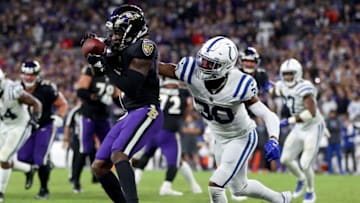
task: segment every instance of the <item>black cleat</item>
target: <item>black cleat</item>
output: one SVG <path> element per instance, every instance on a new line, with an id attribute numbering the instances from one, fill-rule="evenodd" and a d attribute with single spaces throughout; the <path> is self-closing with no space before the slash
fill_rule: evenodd
<path id="1" fill-rule="evenodd" d="M 4 202 L 4 195 L 1 191 L 0 194 L 0 202 Z"/>
<path id="2" fill-rule="evenodd" d="M 47 189 L 41 188 L 39 192 L 35 197 L 35 199 L 44 200 L 45 200 L 49 198 L 49 191 Z"/>
<path id="3" fill-rule="evenodd" d="M 26 177 L 25 188 L 27 190 L 31 188 L 33 183 L 33 178 L 36 171 L 36 169 L 32 167 L 30 171 L 26 173 L 25 174 Z"/>

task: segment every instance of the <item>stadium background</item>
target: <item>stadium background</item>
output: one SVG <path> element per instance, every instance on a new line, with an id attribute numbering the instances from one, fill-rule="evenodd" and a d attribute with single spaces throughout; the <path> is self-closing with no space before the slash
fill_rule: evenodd
<path id="1" fill-rule="evenodd" d="M 129 2 L 139 4 L 143 8 L 150 30 L 149 37 L 157 43 L 160 51 L 161 60 L 167 62 L 177 62 L 182 56 L 194 55 L 201 44 L 209 38 L 215 35 L 226 35 L 236 42 L 240 51 L 249 46 L 254 46 L 261 56 L 261 66 L 269 75 L 270 80 L 274 81 L 278 80 L 279 64 L 289 57 L 296 57 L 304 66 L 304 77 L 316 83 L 319 94 L 317 99 L 320 108 L 326 117 L 331 110 L 336 110 L 340 119 L 344 119 L 348 113 L 348 107 L 351 102 L 359 103 L 360 87 L 360 70 L 359 66 L 360 58 L 360 2 L 355 0 L 304 1 L 275 1 L 259 0 L 255 1 L 237 0 L 179 0 L 175 1 L 157 0 Z M 78 77 L 79 72 L 86 62 L 81 55 L 79 42 L 85 33 L 93 32 L 102 36 L 106 36 L 105 23 L 106 19 L 112 9 L 121 4 L 121 0 L 104 1 L 96 0 L 68 0 L 64 1 L 48 0 L 11 0 L 0 2 L 0 66 L 11 79 L 20 79 L 20 63 L 26 59 L 36 58 L 42 63 L 43 78 L 56 83 L 72 106 L 75 102 L 74 84 Z M 275 111 L 281 116 L 281 101 L 264 98 Z M 327 147 L 325 142 L 322 147 Z"/>

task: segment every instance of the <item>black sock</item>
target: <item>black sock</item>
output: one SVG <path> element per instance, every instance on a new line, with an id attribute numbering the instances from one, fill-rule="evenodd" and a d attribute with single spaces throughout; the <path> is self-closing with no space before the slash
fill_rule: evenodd
<path id="1" fill-rule="evenodd" d="M 174 178 L 175 179 L 177 172 L 177 167 L 175 166 L 168 166 L 168 168 L 166 174 L 166 181 L 173 182 Z"/>
<path id="2" fill-rule="evenodd" d="M 138 199 L 137 190 L 136 186 L 134 173 L 129 161 L 125 160 L 123 160 L 115 164 L 121 187 L 122 188 L 126 198 L 127 203 L 138 203 Z"/>
<path id="3" fill-rule="evenodd" d="M 44 166 L 40 166 L 38 170 L 38 176 L 40 180 L 40 184 L 42 189 L 48 190 L 48 184 L 47 184 L 49 179 L 50 171 L 51 170 L 49 165 L 42 165 Z"/>
<path id="4" fill-rule="evenodd" d="M 77 156 L 77 159 L 75 161 L 75 165 L 73 173 L 73 178 L 72 176 L 74 184 L 74 185 L 79 186 L 80 186 L 80 178 L 82 170 L 85 164 L 87 154 L 81 153 Z"/>
<path id="5" fill-rule="evenodd" d="M 138 162 L 138 164 L 136 168 L 138 168 L 142 170 L 144 170 L 144 169 L 148 163 L 149 159 L 150 161 L 150 156 L 146 155 L 148 154 L 143 154 Z"/>
<path id="6" fill-rule="evenodd" d="M 107 194 L 114 203 L 126 203 L 126 201 L 123 194 L 118 180 L 113 172 L 109 171 L 107 174 L 98 178 L 99 181 Z"/>

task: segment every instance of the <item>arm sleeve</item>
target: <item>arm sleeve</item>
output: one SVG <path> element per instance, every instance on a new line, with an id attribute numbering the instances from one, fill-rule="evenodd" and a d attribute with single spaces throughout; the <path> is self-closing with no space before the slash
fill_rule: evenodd
<path id="1" fill-rule="evenodd" d="M 276 114 L 269 110 L 262 102 L 258 101 L 250 106 L 249 107 L 250 110 L 257 116 L 263 119 L 265 123 L 269 136 L 274 136 L 278 138 L 279 137 L 280 129 L 280 123 L 279 119 L 276 115 Z"/>

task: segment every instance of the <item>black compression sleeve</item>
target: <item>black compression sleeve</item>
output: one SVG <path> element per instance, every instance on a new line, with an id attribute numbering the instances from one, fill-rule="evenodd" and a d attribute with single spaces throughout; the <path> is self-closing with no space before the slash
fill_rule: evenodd
<path id="1" fill-rule="evenodd" d="M 79 89 L 77 89 L 77 96 L 82 99 L 85 100 L 90 100 L 91 98 L 91 94 L 87 89 L 81 88 Z"/>

